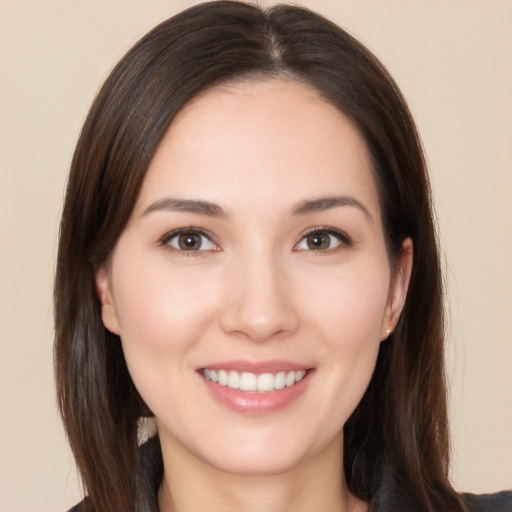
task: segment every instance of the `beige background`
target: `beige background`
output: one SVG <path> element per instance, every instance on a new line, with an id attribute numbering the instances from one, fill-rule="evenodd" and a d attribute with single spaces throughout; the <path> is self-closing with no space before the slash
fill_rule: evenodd
<path id="1" fill-rule="evenodd" d="M 448 346 L 453 434 L 453 481 L 458 489 L 482 492 L 512 487 L 512 20 L 511 0 L 319 0 L 302 2 L 336 20 L 367 44 L 387 65 L 407 96 L 423 137 L 430 164 L 447 269 L 451 316 Z M 51 293 L 58 221 L 67 169 L 80 126 L 96 90 L 115 61 L 151 26 L 195 1 L 48 1 L 0 0 L 0 409 L 0 512 L 63 512 L 80 497 L 75 470 L 55 408 L 52 369 L 52 330 Z"/>

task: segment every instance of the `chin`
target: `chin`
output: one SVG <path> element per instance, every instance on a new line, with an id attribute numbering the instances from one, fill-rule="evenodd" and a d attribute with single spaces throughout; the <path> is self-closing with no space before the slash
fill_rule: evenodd
<path id="1" fill-rule="evenodd" d="M 254 476 L 265 477 L 288 473 L 298 469 L 306 462 L 310 462 L 327 450 L 333 453 L 341 453 L 343 440 L 341 431 L 333 438 L 328 437 L 321 439 L 313 437 L 309 438 L 299 437 L 295 439 L 291 436 L 276 435 L 270 439 L 261 433 L 254 433 L 253 440 L 237 438 L 233 435 L 211 445 L 201 453 L 196 452 L 196 456 L 201 458 L 203 462 L 225 473 L 243 476 Z M 258 442 L 254 442 L 256 435 Z M 212 445 L 215 449 L 211 450 Z"/>
<path id="2" fill-rule="evenodd" d="M 229 474 L 250 477 L 268 477 L 287 473 L 300 466 L 302 462 L 302 458 L 298 458 L 298 454 L 294 453 L 289 456 L 281 452 L 278 457 L 268 453 L 246 454 L 241 455 L 235 454 L 222 460 L 217 460 L 217 457 L 213 460 L 207 462 L 218 470 Z"/>

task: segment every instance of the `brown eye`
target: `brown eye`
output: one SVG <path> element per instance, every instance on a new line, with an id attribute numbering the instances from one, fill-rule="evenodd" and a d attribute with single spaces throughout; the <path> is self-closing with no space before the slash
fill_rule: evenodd
<path id="1" fill-rule="evenodd" d="M 168 245 L 178 251 L 188 252 L 211 251 L 217 250 L 216 246 L 207 235 L 197 231 L 181 231 L 179 232 L 175 232 L 170 234 L 162 240 L 163 243 Z"/>
<path id="2" fill-rule="evenodd" d="M 192 250 L 200 250 L 202 243 L 201 236 L 195 233 L 186 233 L 178 236 L 178 245 L 181 250 L 189 251 Z"/>
<path id="3" fill-rule="evenodd" d="M 328 229 L 317 229 L 306 234 L 295 248 L 295 250 L 302 251 L 326 251 L 334 249 L 340 246 L 344 246 L 347 247 L 351 245 L 351 240 L 347 235 L 340 231 L 330 228 Z"/>
<path id="4" fill-rule="evenodd" d="M 309 249 L 314 250 L 325 250 L 331 248 L 331 237 L 333 236 L 326 233 L 313 233 L 306 236 L 306 243 Z"/>

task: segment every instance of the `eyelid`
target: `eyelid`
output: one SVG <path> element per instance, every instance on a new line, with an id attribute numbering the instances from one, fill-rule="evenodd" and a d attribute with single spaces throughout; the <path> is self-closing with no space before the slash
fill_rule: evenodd
<path id="1" fill-rule="evenodd" d="M 337 238 L 340 243 L 335 247 L 327 249 L 314 251 L 310 249 L 311 252 L 315 252 L 320 253 L 330 252 L 335 250 L 339 247 L 349 247 L 353 245 L 353 241 L 349 235 L 343 231 L 336 228 L 331 227 L 327 226 L 317 226 L 308 229 L 303 233 L 301 235 L 298 242 L 294 246 L 294 251 L 305 251 L 308 249 L 298 249 L 298 245 L 304 241 L 306 237 L 312 234 L 318 233 L 331 235 Z"/>
<path id="2" fill-rule="evenodd" d="M 202 228 L 190 226 L 191 227 L 184 227 L 175 229 L 168 232 L 160 238 L 158 244 L 178 253 L 182 253 L 188 255 L 193 254 L 197 255 L 199 253 L 221 251 L 220 247 L 213 234 Z M 169 243 L 172 239 L 178 237 L 183 234 L 196 234 L 206 238 L 216 247 L 213 249 L 206 249 L 192 250 L 188 251 L 172 247 Z"/>
<path id="3" fill-rule="evenodd" d="M 189 254 L 195 254 L 207 252 L 220 251 L 221 249 L 213 234 L 202 228 L 190 226 L 171 230 L 161 237 L 158 243 L 162 246 L 166 246 L 170 250 L 180 253 Z M 336 250 L 339 246 L 348 247 L 354 244 L 351 237 L 339 229 L 327 226 L 316 226 L 308 229 L 300 235 L 298 242 L 293 247 L 293 251 L 305 251 L 308 249 L 298 249 L 298 245 L 309 235 L 317 233 L 332 235 L 338 239 L 339 244 L 332 248 L 315 251 L 311 250 L 313 252 L 327 252 Z M 188 251 L 172 247 L 169 243 L 172 239 L 181 235 L 189 233 L 197 234 L 206 238 L 216 247 L 213 249 L 206 249 L 192 250 Z"/>

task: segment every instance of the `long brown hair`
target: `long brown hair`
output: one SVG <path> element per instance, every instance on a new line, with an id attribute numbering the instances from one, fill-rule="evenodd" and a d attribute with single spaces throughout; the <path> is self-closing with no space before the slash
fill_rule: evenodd
<path id="1" fill-rule="evenodd" d="M 163 474 L 158 438 L 138 449 L 135 424 L 140 416 L 150 414 L 134 386 L 127 369 L 118 337 L 104 329 L 94 280 L 96 269 L 107 261 L 130 216 L 147 169 L 159 143 L 177 113 L 196 95 L 218 83 L 239 79 L 273 77 L 297 80 L 311 85 L 356 123 L 373 159 L 374 174 L 379 191 L 390 263 L 395 262 L 404 238 L 411 237 L 414 244 L 414 262 L 406 305 L 394 333 L 382 344 L 374 374 L 368 390 L 344 428 L 344 466 L 349 489 L 356 495 L 371 502 L 371 511 L 461 511 L 465 508 L 447 478 L 449 450 L 443 353 L 442 283 L 427 171 L 419 137 L 405 101 L 386 69 L 364 46 L 339 27 L 307 9 L 279 5 L 266 10 L 241 2 L 220 1 L 197 5 L 160 24 L 136 44 L 112 71 L 96 98 L 83 127 L 72 162 L 61 225 L 55 285 L 55 364 L 59 406 L 88 497 L 86 509 L 100 512 L 158 510 L 156 492 Z"/>

